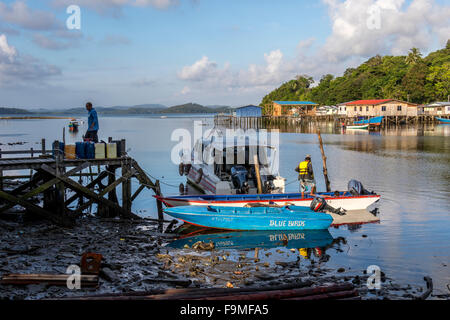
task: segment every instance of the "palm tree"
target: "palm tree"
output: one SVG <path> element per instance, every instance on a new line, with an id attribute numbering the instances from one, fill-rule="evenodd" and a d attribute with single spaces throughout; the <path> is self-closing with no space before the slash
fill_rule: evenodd
<path id="1" fill-rule="evenodd" d="M 422 55 L 419 49 L 414 47 L 415 48 L 410 49 L 410 53 L 408 55 L 405 59 L 405 61 L 408 65 L 417 63 L 418 62 L 422 59 Z"/>

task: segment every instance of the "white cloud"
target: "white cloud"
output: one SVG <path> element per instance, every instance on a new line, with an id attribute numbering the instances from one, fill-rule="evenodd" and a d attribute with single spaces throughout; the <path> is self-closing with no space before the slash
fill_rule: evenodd
<path id="1" fill-rule="evenodd" d="M 429 50 L 437 40 L 442 48 L 445 44 L 450 34 L 450 6 L 442 6 L 431 0 L 414 0 L 407 6 L 405 0 L 321 0 L 327 5 L 332 27 L 331 33 L 323 45 L 316 44 L 314 38 L 307 39 L 299 42 L 294 56 L 287 57 L 278 49 L 264 54 L 265 65 L 252 64 L 246 69 L 234 71 L 228 63 L 224 68 L 219 68 L 217 63 L 205 56 L 190 66 L 185 66 L 178 74 L 179 78 L 201 88 L 216 88 L 223 91 L 228 90 L 243 92 L 259 92 L 263 94 L 299 74 L 308 74 L 319 80 L 321 76 L 329 73 L 338 75 L 347 68 L 356 66 L 374 55 L 379 54 L 405 55 L 413 47 L 417 47 L 423 51 Z M 368 20 L 374 12 L 379 12 L 379 28 L 368 28 Z M 315 50 L 310 49 L 315 45 Z"/>
<path id="2" fill-rule="evenodd" d="M 53 5 L 57 7 L 65 7 L 71 5 L 78 5 L 82 8 L 89 8 L 95 10 L 100 13 L 111 13 L 111 12 L 115 15 L 120 15 L 121 8 L 125 6 L 147 7 L 151 7 L 162 10 L 167 9 L 173 6 L 178 5 L 179 0 L 53 0 Z"/>
<path id="3" fill-rule="evenodd" d="M 183 67 L 181 71 L 178 73 L 178 77 L 183 80 L 196 81 L 203 81 L 210 78 L 219 76 L 220 73 L 224 72 L 218 69 L 217 63 L 210 61 L 207 56 L 203 56 L 200 60 L 196 61 L 193 65 Z"/>
<path id="4" fill-rule="evenodd" d="M 187 94 L 191 92 L 191 89 L 187 86 L 185 86 L 181 91 L 180 93 L 183 95 Z"/>
<path id="5" fill-rule="evenodd" d="M 106 35 L 104 39 L 100 41 L 100 44 L 110 46 L 124 45 L 128 45 L 131 44 L 131 40 L 127 37 L 126 36 L 110 34 L 111 35 Z"/>
<path id="6" fill-rule="evenodd" d="M 25 29 L 38 30 L 47 30 L 57 28 L 58 22 L 53 14 L 46 12 L 37 10 L 33 10 L 29 8 L 25 2 L 21 1 L 16 1 L 9 6 L 4 3 L 0 3 L 0 19 L 4 22 L 16 25 Z"/>
<path id="7" fill-rule="evenodd" d="M 178 0 L 135 0 L 134 3 L 134 5 L 139 6 L 152 6 L 156 8 L 163 9 L 165 9 L 176 4 L 178 4 Z"/>
<path id="8" fill-rule="evenodd" d="M 17 55 L 17 51 L 14 47 L 9 45 L 7 39 L 6 35 L 2 34 L 1 36 L 0 34 L 0 63 L 7 60 L 10 63 L 12 63 Z"/>
<path id="9" fill-rule="evenodd" d="M 46 79 L 47 78 L 61 73 L 60 69 L 55 66 L 47 64 L 31 56 L 21 56 L 15 47 L 11 46 L 8 42 L 6 35 L 0 33 L 0 87 L 3 86 L 20 86 L 26 84 L 39 85 L 43 84 Z"/>
<path id="10" fill-rule="evenodd" d="M 356 0 L 336 1 L 324 0 L 329 8 L 329 12 L 332 23 L 332 32 L 321 51 L 328 62 L 339 62 L 351 58 L 352 56 L 367 57 L 377 54 L 405 54 L 414 46 L 424 50 L 429 49 L 436 37 L 442 46 L 446 43 L 449 33 L 444 36 L 445 32 L 449 30 L 450 12 L 450 7 L 437 5 L 433 0 L 413 0 L 407 8 L 404 0 Z M 368 21 L 371 17 L 380 21 L 378 28 L 368 28 Z M 370 12 L 370 8 L 378 9 Z M 373 16 L 379 13 L 379 17 Z"/>

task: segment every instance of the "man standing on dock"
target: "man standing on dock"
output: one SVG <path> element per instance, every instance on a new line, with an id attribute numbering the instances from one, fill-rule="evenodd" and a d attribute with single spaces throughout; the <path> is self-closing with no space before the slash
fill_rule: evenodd
<path id="1" fill-rule="evenodd" d="M 302 199 L 304 196 L 304 192 L 308 192 L 312 195 L 314 195 L 316 191 L 316 186 L 315 182 L 313 169 L 311 161 L 311 155 L 308 154 L 305 158 L 305 161 L 301 162 L 298 167 L 294 168 L 299 174 L 298 178 L 300 181 L 300 190 L 302 194 Z"/>
<path id="2" fill-rule="evenodd" d="M 85 135 L 85 138 L 92 139 L 93 142 L 97 143 L 98 141 L 98 136 L 97 134 L 99 127 L 98 119 L 96 110 L 93 107 L 91 102 L 87 102 L 89 103 L 86 103 L 86 108 L 88 112 L 88 127 L 87 131 Z"/>

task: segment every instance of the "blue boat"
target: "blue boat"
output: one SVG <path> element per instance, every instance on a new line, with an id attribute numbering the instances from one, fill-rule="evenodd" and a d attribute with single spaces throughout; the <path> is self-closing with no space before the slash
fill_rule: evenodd
<path id="1" fill-rule="evenodd" d="M 315 212 L 308 207 L 291 206 L 277 207 L 231 207 L 209 206 L 180 206 L 164 209 L 166 214 L 190 224 L 203 227 L 232 230 L 313 230 L 326 229 L 331 225 L 333 218 L 328 214 L 321 212 Z"/>
<path id="2" fill-rule="evenodd" d="M 450 124 L 450 119 L 440 118 L 441 117 L 436 117 L 437 120 L 441 122 L 446 124 Z"/>
<path id="3" fill-rule="evenodd" d="M 352 122 L 356 125 L 367 125 L 377 126 L 381 125 L 382 121 L 384 117 L 385 116 L 377 116 L 379 117 L 374 117 L 369 119 L 357 121 Z"/>
<path id="4" fill-rule="evenodd" d="M 328 230 L 307 230 L 285 231 L 253 231 L 223 232 L 203 234 L 181 238 L 173 241 L 167 245 L 172 248 L 184 249 L 186 245 L 190 247 L 199 241 L 206 243 L 214 243 L 214 248 L 223 250 L 265 248 L 264 249 L 283 247 L 290 249 L 293 248 L 321 248 L 329 246 L 333 242 L 333 238 Z M 202 229 L 205 230 L 212 230 L 210 229 Z"/>

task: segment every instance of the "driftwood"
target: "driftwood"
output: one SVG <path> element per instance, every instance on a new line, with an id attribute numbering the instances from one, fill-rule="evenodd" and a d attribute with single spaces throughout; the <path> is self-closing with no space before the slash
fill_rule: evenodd
<path id="1" fill-rule="evenodd" d="M 347 283 L 340 285 L 334 285 L 325 287 L 305 288 L 292 289 L 282 290 L 275 290 L 259 292 L 254 292 L 242 294 L 217 297 L 206 297 L 200 299 L 202 300 L 255 300 L 278 299 L 284 299 L 296 297 L 303 297 L 326 293 L 336 292 L 350 290 L 354 288 L 352 284 Z"/>
<path id="2" fill-rule="evenodd" d="M 246 300 L 283 299 L 313 300 L 324 299 L 359 299 L 358 293 L 352 284 L 348 283 L 311 288 L 312 281 L 305 281 L 286 285 L 269 287 L 247 288 L 205 288 L 201 289 L 195 288 L 158 290 L 154 290 L 147 292 L 136 292 L 125 294 L 108 294 L 65 298 L 68 300 Z M 155 279 L 155 281 L 167 281 L 163 279 Z M 183 281 L 181 280 L 169 280 L 172 282 Z"/>
<path id="3" fill-rule="evenodd" d="M 425 300 L 429 297 L 433 290 L 433 285 L 432 280 L 430 277 L 426 276 L 425 275 L 424 279 L 426 283 L 427 286 L 427 290 L 420 296 L 415 299 L 419 300 Z"/>
<path id="4" fill-rule="evenodd" d="M 43 283 L 50 285 L 62 286 L 66 286 L 68 278 L 72 275 L 68 275 L 38 274 L 8 274 L 1 277 L 0 284 L 5 285 L 5 284 L 14 285 L 42 284 Z M 98 287 L 98 275 L 80 275 L 80 279 L 81 287 Z"/>

